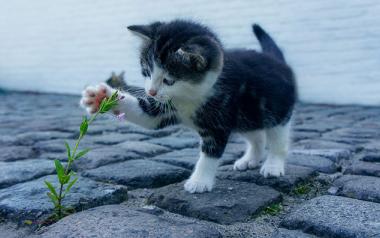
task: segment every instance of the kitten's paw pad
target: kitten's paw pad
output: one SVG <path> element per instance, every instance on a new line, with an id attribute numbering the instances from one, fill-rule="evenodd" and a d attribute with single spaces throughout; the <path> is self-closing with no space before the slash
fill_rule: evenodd
<path id="1" fill-rule="evenodd" d="M 97 112 L 99 109 L 100 104 L 102 101 L 104 99 L 111 96 L 112 94 L 112 88 L 111 88 L 105 84 L 100 84 L 96 87 L 90 86 L 85 89 L 82 93 L 82 97 L 80 101 L 80 105 L 87 110 L 87 112 L 91 114 Z"/>
<path id="2" fill-rule="evenodd" d="M 234 163 L 233 169 L 239 171 L 244 171 L 248 169 L 254 169 L 258 167 L 260 163 L 254 160 L 248 160 L 244 157 L 239 159 Z"/>
<path id="3" fill-rule="evenodd" d="M 211 181 L 198 181 L 190 178 L 189 181 L 188 179 L 184 185 L 185 190 L 190 193 L 199 193 L 210 192 L 213 188 L 213 182 Z"/>
<path id="4" fill-rule="evenodd" d="M 267 160 L 262 166 L 260 170 L 260 174 L 262 174 L 265 178 L 270 176 L 277 177 L 285 175 L 285 167 L 284 162 L 280 160 L 270 161 Z"/>

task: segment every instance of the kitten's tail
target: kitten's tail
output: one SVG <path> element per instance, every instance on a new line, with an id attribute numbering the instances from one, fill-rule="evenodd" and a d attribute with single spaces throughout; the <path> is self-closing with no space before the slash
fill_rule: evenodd
<path id="1" fill-rule="evenodd" d="M 268 34 L 257 24 L 252 25 L 253 31 L 259 42 L 262 48 L 263 52 L 268 54 L 281 61 L 281 62 L 285 62 L 285 59 L 283 54 L 281 50 L 274 41 Z"/>

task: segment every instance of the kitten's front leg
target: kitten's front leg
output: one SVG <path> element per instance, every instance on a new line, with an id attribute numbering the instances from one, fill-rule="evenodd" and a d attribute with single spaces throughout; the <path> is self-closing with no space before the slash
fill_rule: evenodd
<path id="1" fill-rule="evenodd" d="M 142 109 L 138 99 L 130 94 L 125 92 L 119 92 L 119 99 L 118 104 L 113 110 L 114 114 L 125 113 L 126 115 L 126 119 L 131 122 L 142 126 L 148 128 L 156 128 L 162 120 L 156 116 L 149 115 Z M 85 108 L 89 114 L 96 113 L 99 109 L 100 104 L 103 99 L 111 96 L 116 90 L 112 88 L 105 84 L 100 84 L 95 87 L 88 87 L 84 90 L 82 94 L 82 98 L 80 102 L 81 106 Z"/>
<path id="2" fill-rule="evenodd" d="M 222 155 L 228 139 L 228 136 L 221 136 L 227 138 L 217 139 L 209 136 L 202 139 L 202 152 L 200 153 L 200 157 L 196 164 L 195 168 L 191 176 L 186 182 L 184 186 L 185 190 L 191 193 L 200 193 L 207 192 L 212 190 L 215 182 L 216 173 L 218 168 L 219 163 L 219 159 Z"/>

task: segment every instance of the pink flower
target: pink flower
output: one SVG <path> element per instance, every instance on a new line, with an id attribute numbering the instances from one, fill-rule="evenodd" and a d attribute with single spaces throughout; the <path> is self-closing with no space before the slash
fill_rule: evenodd
<path id="1" fill-rule="evenodd" d="M 119 121 L 124 121 L 125 119 L 125 113 L 121 113 L 117 115 L 116 116 Z"/>

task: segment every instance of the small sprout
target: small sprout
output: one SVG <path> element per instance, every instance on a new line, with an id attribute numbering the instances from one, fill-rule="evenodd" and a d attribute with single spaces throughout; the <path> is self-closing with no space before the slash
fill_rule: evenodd
<path id="1" fill-rule="evenodd" d="M 294 193 L 297 195 L 303 195 L 307 194 L 311 191 L 311 187 L 310 184 L 306 183 L 305 184 L 301 184 L 297 186 L 294 190 Z"/>
<path id="2" fill-rule="evenodd" d="M 118 95 L 118 91 L 117 91 L 109 98 L 104 99 L 101 103 L 98 111 L 96 114 L 92 115 L 90 119 L 87 119 L 87 117 L 83 117 L 80 127 L 80 133 L 75 145 L 73 149 L 66 141 L 65 144 L 68 159 L 68 163 L 64 167 L 59 160 L 54 160 L 55 167 L 59 184 L 59 189 L 57 189 L 49 182 L 45 180 L 45 184 L 48 189 L 47 195 L 50 199 L 54 206 L 54 214 L 48 218 L 49 222 L 56 221 L 72 213 L 74 209 L 63 206 L 62 201 L 76 183 L 78 178 L 74 172 L 71 167 L 73 162 L 87 154 L 91 149 L 85 149 L 79 152 L 77 152 L 80 142 L 86 134 L 89 126 L 95 119 L 99 114 L 103 114 L 109 111 L 118 104 L 119 99 Z"/>
<path id="3" fill-rule="evenodd" d="M 265 208 L 263 214 L 274 216 L 278 214 L 282 211 L 283 207 L 281 203 L 275 203 L 277 204 L 273 204 Z"/>
<path id="4" fill-rule="evenodd" d="M 33 221 L 29 220 L 24 220 L 24 224 L 28 225 L 32 225 L 33 223 Z"/>

